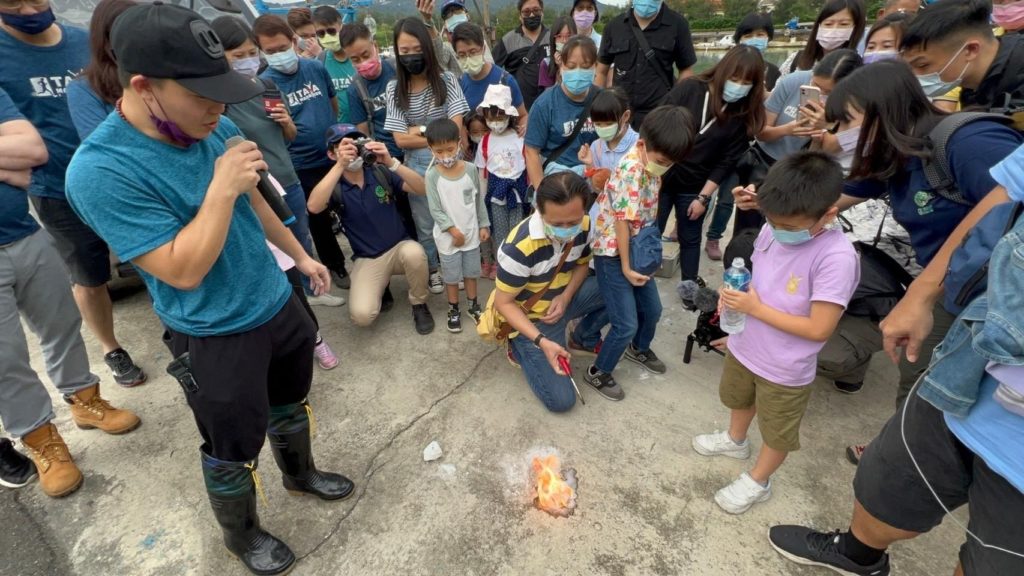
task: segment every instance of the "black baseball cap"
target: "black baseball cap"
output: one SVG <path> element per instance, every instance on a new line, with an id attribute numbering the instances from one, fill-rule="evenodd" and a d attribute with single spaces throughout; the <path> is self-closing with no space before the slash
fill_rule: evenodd
<path id="1" fill-rule="evenodd" d="M 227 61 L 222 43 L 208 21 L 197 13 L 184 7 L 157 1 L 150 4 L 142 4 L 129 8 L 116 19 L 111 31 L 111 48 L 119 69 L 125 72 L 160 79 L 171 79 L 204 98 L 226 104 L 240 103 L 255 97 L 265 91 L 262 82 L 234 71 Z"/>

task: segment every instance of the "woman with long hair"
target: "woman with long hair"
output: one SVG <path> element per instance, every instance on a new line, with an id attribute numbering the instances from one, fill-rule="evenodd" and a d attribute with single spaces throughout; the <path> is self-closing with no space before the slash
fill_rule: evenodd
<path id="1" fill-rule="evenodd" d="M 387 117 L 385 123 L 385 130 L 392 132 L 398 147 L 404 150 L 406 165 L 423 176 L 433 160 L 425 135 L 427 124 L 434 120 L 445 118 L 453 120 L 461 128 L 462 150 L 468 150 L 468 141 L 463 119 L 469 108 L 456 76 L 442 68 L 435 52 L 429 30 L 420 18 L 408 17 L 396 23 L 393 36 L 394 50 L 398 61 L 396 80 L 388 85 L 386 92 Z M 427 255 L 430 272 L 430 291 L 438 295 L 444 288 L 439 271 L 438 253 L 433 238 L 434 223 L 425 197 L 413 195 L 409 198 L 419 240 Z"/>
<path id="2" fill-rule="evenodd" d="M 659 201 L 658 224 L 664 234 L 670 213 L 675 207 L 676 225 L 681 252 L 682 280 L 699 280 L 698 273 L 704 215 L 720 184 L 732 171 L 751 138 L 759 132 L 765 123 L 764 99 L 765 95 L 764 81 L 765 67 L 760 51 L 750 45 L 740 45 L 730 49 L 712 69 L 680 82 L 667 94 L 663 104 L 684 106 L 695 120 L 696 141 L 685 161 L 677 163 L 664 175 Z"/>
<path id="3" fill-rule="evenodd" d="M 827 0 L 819 13 L 811 30 L 810 35 L 803 49 L 790 55 L 780 67 L 783 76 L 799 70 L 810 70 L 827 54 L 838 49 L 856 49 L 865 30 L 865 7 L 864 0 Z"/>
<path id="4" fill-rule="evenodd" d="M 110 32 L 114 22 L 119 15 L 137 3 L 133 0 L 101 0 L 96 6 L 91 19 L 89 32 L 91 61 L 82 73 L 82 77 L 71 83 L 67 89 L 68 106 L 72 121 L 79 136 L 83 140 L 113 111 L 116 101 L 122 97 L 122 87 L 118 78 L 117 69 L 110 46 Z"/>
<path id="5" fill-rule="evenodd" d="M 538 86 L 545 89 L 555 85 L 558 81 L 559 66 L 561 57 L 560 52 L 571 37 L 577 35 L 577 27 L 575 21 L 570 16 L 558 16 L 551 27 L 550 45 L 549 49 L 551 56 L 544 58 L 540 65 L 539 70 Z"/>

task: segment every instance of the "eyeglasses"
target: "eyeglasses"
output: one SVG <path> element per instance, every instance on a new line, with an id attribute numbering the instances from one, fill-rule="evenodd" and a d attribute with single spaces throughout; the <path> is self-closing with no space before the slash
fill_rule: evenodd
<path id="1" fill-rule="evenodd" d="M 521 16 L 526 17 L 537 16 L 542 14 L 542 9 L 535 9 L 537 10 L 533 10 L 523 11 L 521 12 Z"/>
<path id="2" fill-rule="evenodd" d="M 49 3 L 49 0 L 0 0 L 0 9 L 11 10 L 18 10 L 24 5 L 28 6 L 35 9 L 48 7 Z"/>
<path id="3" fill-rule="evenodd" d="M 323 38 L 328 35 L 334 36 L 338 34 L 339 30 L 334 27 L 327 27 L 316 31 L 316 36 L 322 39 Z M 6 0 L 0 0 L 1 3 Z"/>

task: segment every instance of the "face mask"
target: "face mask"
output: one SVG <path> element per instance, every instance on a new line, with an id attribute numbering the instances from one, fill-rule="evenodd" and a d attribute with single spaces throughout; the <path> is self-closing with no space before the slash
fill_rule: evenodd
<path id="1" fill-rule="evenodd" d="M 649 159 L 645 165 L 645 170 L 651 175 L 656 177 L 660 177 L 664 175 L 671 167 L 662 165 L 650 160 Z"/>
<path id="2" fill-rule="evenodd" d="M 168 138 L 173 142 L 187 148 L 199 141 L 199 140 L 190 136 L 186 133 L 173 121 L 157 117 L 148 104 L 144 102 L 150 114 L 150 119 L 159 133 Z M 163 115 L 167 116 L 158 99 L 157 101 L 158 107 L 160 108 Z"/>
<path id="3" fill-rule="evenodd" d="M 55 17 L 53 13 L 52 8 L 48 8 L 46 11 L 28 15 L 14 14 L 4 13 L 0 15 L 0 21 L 14 29 L 28 35 L 36 35 L 46 31 L 55 22 Z"/>
<path id="4" fill-rule="evenodd" d="M 864 54 L 863 59 L 863 64 L 870 64 L 876 62 L 887 60 L 897 59 L 901 56 L 896 50 L 886 50 L 884 51 L 878 51 Z"/>
<path id="5" fill-rule="evenodd" d="M 269 66 L 273 69 L 284 74 L 293 74 L 297 71 L 299 64 L 298 56 L 293 48 L 289 48 L 288 50 L 274 54 L 266 54 L 265 57 Z"/>
<path id="6" fill-rule="evenodd" d="M 523 26 L 528 30 L 532 31 L 536 30 L 541 26 L 542 20 L 542 16 L 538 14 L 539 15 L 532 15 L 523 19 Z"/>
<path id="7" fill-rule="evenodd" d="M 363 160 L 361 157 L 355 159 L 348 164 L 345 169 L 346 171 L 355 172 L 360 171 L 363 167 Z"/>
<path id="8" fill-rule="evenodd" d="M 444 168 L 452 168 L 458 160 L 457 156 L 444 156 L 444 157 L 435 155 L 434 157 L 435 163 Z"/>
<path id="9" fill-rule="evenodd" d="M 254 56 L 252 57 L 242 58 L 234 61 L 231 65 L 234 70 L 248 77 L 255 77 L 258 71 L 260 64 L 260 60 L 258 56 Z"/>
<path id="10" fill-rule="evenodd" d="M 500 134 L 501 132 L 505 131 L 509 124 L 509 120 L 507 118 L 503 120 L 487 121 L 486 124 L 491 132 Z"/>
<path id="11" fill-rule="evenodd" d="M 845 44 L 851 37 L 853 28 L 819 28 L 817 35 L 817 42 L 824 50 L 833 50 Z"/>
<path id="12" fill-rule="evenodd" d="M 746 45 L 753 47 L 762 52 L 767 48 L 769 40 L 764 37 L 755 37 L 740 41 L 742 42 L 740 43 Z"/>
<path id="13" fill-rule="evenodd" d="M 595 75 L 594 69 L 586 69 L 578 68 L 571 70 L 563 70 L 562 75 L 562 85 L 573 95 L 577 96 L 585 93 L 593 83 Z"/>
<path id="14" fill-rule="evenodd" d="M 305 57 L 312 59 L 318 57 L 322 50 L 321 45 L 314 39 L 308 39 L 300 37 L 297 42 L 298 49 L 306 53 Z"/>
<path id="15" fill-rule="evenodd" d="M 843 131 L 836 134 L 837 141 L 841 148 L 846 153 L 853 153 L 855 150 L 859 139 L 861 127 L 860 126 L 856 126 Z"/>
<path id="16" fill-rule="evenodd" d="M 616 123 L 611 125 L 604 126 L 594 125 L 595 131 L 599 138 L 607 142 L 612 140 L 620 133 L 620 126 Z"/>
<path id="17" fill-rule="evenodd" d="M 732 103 L 736 102 L 746 97 L 750 92 L 752 88 L 752 85 L 748 85 L 740 84 L 731 80 L 726 80 L 723 89 L 723 93 L 722 97 L 725 102 Z"/>
<path id="18" fill-rule="evenodd" d="M 426 66 L 426 62 L 423 54 L 405 54 L 399 56 L 399 62 L 408 73 L 412 75 L 418 75 L 424 73 Z"/>
<path id="19" fill-rule="evenodd" d="M 994 22 L 1005 29 L 1014 30 L 1024 27 L 1024 0 L 1002 5 L 994 5 L 992 9 L 992 17 Z"/>
<path id="20" fill-rule="evenodd" d="M 468 21 L 468 16 L 464 13 L 460 13 L 452 16 L 447 20 L 445 22 L 445 26 L 449 33 L 453 33 L 456 27 L 460 24 Z"/>
<path id="21" fill-rule="evenodd" d="M 809 229 L 794 231 L 782 230 L 770 225 L 771 232 L 774 238 L 778 243 L 786 245 L 800 245 L 814 239 Z"/>
<path id="22" fill-rule="evenodd" d="M 328 50 L 332 52 L 337 52 L 341 50 L 341 46 L 340 39 L 339 35 L 333 35 L 325 34 L 325 36 L 319 40 L 320 44 L 323 48 Z"/>
<path id="23" fill-rule="evenodd" d="M 659 12 L 662 4 L 662 0 L 633 0 L 633 10 L 636 16 L 643 18 L 652 18 Z"/>
<path id="24" fill-rule="evenodd" d="M 573 18 L 579 30 L 586 30 L 591 28 L 595 20 L 596 12 L 592 11 L 580 11 L 573 14 Z"/>
<path id="25" fill-rule="evenodd" d="M 956 58 L 965 48 L 965 43 L 953 56 L 939 72 L 916 76 L 925 93 L 929 98 L 934 97 L 941 96 L 958 87 L 961 83 L 969 63 L 965 65 L 958 78 L 950 82 L 946 82 L 941 79 L 941 75 L 953 62 Z"/>
<path id="26" fill-rule="evenodd" d="M 380 58 L 375 54 L 372 59 L 366 60 L 355 66 L 357 73 L 362 77 L 368 80 L 373 80 L 380 76 L 382 66 Z"/>
<path id="27" fill-rule="evenodd" d="M 577 236 L 582 231 L 581 223 L 568 227 L 556 227 L 545 223 L 544 226 L 545 235 L 554 240 L 567 241 Z"/>
<path id="28" fill-rule="evenodd" d="M 483 54 L 457 59 L 462 70 L 467 73 L 474 76 L 480 73 L 484 67 L 485 63 Z"/>
<path id="29" fill-rule="evenodd" d="M 565 42 L 558 42 L 556 41 L 555 45 L 555 49 L 557 53 L 561 53 L 564 48 L 565 44 Z"/>
<path id="30" fill-rule="evenodd" d="M 482 135 L 470 135 L 470 140 L 475 144 L 479 144 L 482 140 Z"/>

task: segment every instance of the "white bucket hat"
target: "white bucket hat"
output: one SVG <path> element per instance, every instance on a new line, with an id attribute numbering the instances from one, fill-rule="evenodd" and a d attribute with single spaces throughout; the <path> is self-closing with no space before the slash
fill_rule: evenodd
<path id="1" fill-rule="evenodd" d="M 518 117 L 518 111 L 512 104 L 512 94 L 509 86 L 498 84 L 492 84 L 487 87 L 485 95 L 482 102 L 477 108 L 477 112 L 481 113 L 486 109 L 492 107 L 496 107 L 500 109 L 510 116 L 514 116 Z"/>

